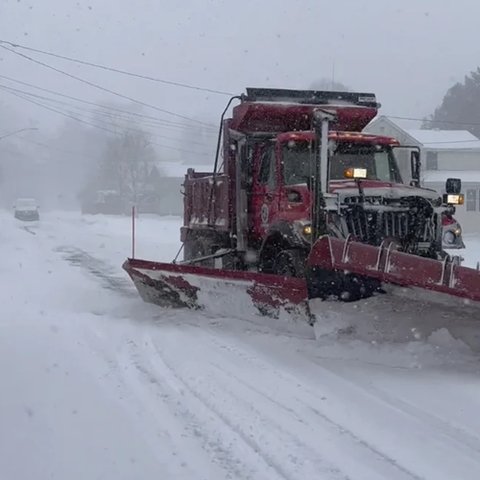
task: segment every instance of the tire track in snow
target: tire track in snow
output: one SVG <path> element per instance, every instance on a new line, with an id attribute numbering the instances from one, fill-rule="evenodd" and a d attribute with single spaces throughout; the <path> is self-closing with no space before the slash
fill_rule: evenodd
<path id="1" fill-rule="evenodd" d="M 115 351 L 111 349 L 109 336 L 108 343 L 92 329 L 85 338 L 94 355 L 98 356 L 107 367 L 101 378 L 108 381 L 99 380 L 103 387 L 107 387 L 114 401 L 119 403 L 132 423 L 139 423 L 139 433 L 159 459 L 160 463 L 168 465 L 170 470 L 169 478 L 188 480 L 195 478 L 206 480 L 213 478 L 231 478 L 228 470 L 212 464 L 211 458 L 196 455 L 199 438 L 194 428 L 184 427 L 191 419 L 171 390 L 161 387 L 141 365 L 142 357 L 138 351 L 141 347 L 137 342 L 127 338 L 135 335 L 128 335 L 122 339 L 122 348 L 118 350 L 119 339 L 117 339 Z M 111 392 L 111 385 L 116 386 Z M 181 433 L 188 430 L 190 434 Z"/>
<path id="2" fill-rule="evenodd" d="M 32 235 L 36 235 L 36 231 L 34 231 L 32 227 L 25 226 L 21 226 L 23 227 L 19 227 L 23 230 Z"/>
<path id="3" fill-rule="evenodd" d="M 317 435 L 318 431 L 308 423 L 298 411 L 298 407 L 302 406 L 306 412 L 310 411 L 322 421 L 322 432 L 327 432 L 331 437 L 329 446 L 323 448 L 328 449 L 332 444 L 336 447 L 330 450 L 330 456 L 335 456 L 335 450 L 352 452 L 352 448 L 356 448 L 358 462 L 372 464 L 372 470 L 376 470 L 379 474 L 378 478 L 388 478 L 422 480 L 423 478 L 402 465 L 396 460 L 378 449 L 349 429 L 340 424 L 313 406 L 321 402 L 320 396 L 308 395 L 310 401 L 308 403 L 292 394 L 298 383 L 295 379 L 289 378 L 274 369 L 260 368 L 260 370 L 267 370 L 281 378 L 281 383 L 287 387 L 281 389 L 280 399 L 290 399 L 291 404 L 283 403 L 272 396 L 271 392 L 255 385 L 250 380 L 249 371 L 241 370 L 247 373 L 241 377 L 233 372 L 240 371 L 229 359 L 227 355 L 217 354 L 220 358 L 210 361 L 211 368 L 217 370 L 224 378 L 221 384 L 222 393 L 228 393 L 231 402 L 244 403 L 247 409 L 255 410 L 255 415 L 259 418 L 270 417 L 265 428 L 275 432 L 279 438 L 287 434 L 292 444 L 305 452 L 309 452 L 310 457 L 320 457 L 321 453 L 300 439 L 310 436 L 313 440 Z M 238 383 L 242 385 L 257 397 L 256 405 L 261 399 L 266 403 L 265 408 L 261 412 L 245 401 L 244 396 L 245 392 L 237 388 Z M 291 417 L 292 423 L 298 432 L 295 436 L 278 422 L 278 418 L 282 418 L 284 424 L 288 423 L 285 414 Z M 211 341 L 221 350 L 235 350 L 239 353 L 238 349 L 230 348 L 218 342 L 217 337 L 212 337 Z M 205 347 L 209 340 L 201 343 L 209 353 L 200 351 L 199 355 L 212 356 L 214 349 Z M 333 467 L 328 472 L 340 474 L 340 470 Z M 252 357 L 241 351 L 243 360 Z M 279 409 L 283 412 L 281 416 L 274 418 Z M 227 362 L 230 368 L 223 367 Z M 255 372 L 259 370 L 256 364 Z M 372 460 L 366 461 L 366 457 Z"/>
<path id="4" fill-rule="evenodd" d="M 73 266 L 82 268 L 102 282 L 104 288 L 108 289 L 129 297 L 138 297 L 132 284 L 128 279 L 117 276 L 118 269 L 113 268 L 109 264 L 102 260 L 93 256 L 84 250 L 73 246 L 59 246 L 53 249 L 56 252 L 62 254 L 63 258 Z"/>
<path id="5" fill-rule="evenodd" d="M 271 462 L 263 455 L 260 447 L 254 443 L 222 414 L 211 407 L 207 401 L 184 380 L 178 376 L 171 366 L 163 362 L 160 358 L 152 366 L 151 357 L 159 354 L 155 351 L 150 351 L 148 355 L 137 356 L 134 365 L 138 372 L 146 379 L 149 386 L 163 392 L 161 396 L 163 401 L 169 404 L 170 408 L 183 419 L 190 434 L 199 441 L 205 451 L 212 456 L 212 460 L 222 468 L 230 475 L 240 479 L 255 479 L 266 475 L 265 468 L 275 475 L 266 478 L 277 478 L 285 480 L 295 480 L 279 466 Z M 256 467 L 243 461 L 244 454 L 255 458 Z M 147 337 L 142 343 L 152 345 L 151 340 Z M 204 421 L 199 418 L 199 413 L 203 411 Z M 149 363 L 151 368 L 146 368 Z"/>
<path id="6" fill-rule="evenodd" d="M 322 365 L 322 368 L 327 369 L 332 375 L 336 375 L 344 381 L 348 381 L 357 388 L 359 388 L 381 400 L 386 404 L 394 408 L 403 414 L 407 413 L 418 420 L 423 423 L 427 423 L 431 426 L 435 426 L 439 434 L 447 437 L 458 445 L 462 450 L 466 447 L 471 450 L 472 454 L 480 458 L 480 437 L 473 434 L 444 420 L 439 417 L 420 408 L 415 406 L 408 402 L 392 395 L 370 384 L 366 389 L 364 382 L 368 382 L 367 378 L 363 377 L 363 382 L 359 381 L 359 377 L 351 378 L 347 378 L 327 366 Z"/>
<path id="7" fill-rule="evenodd" d="M 412 428 L 412 441 L 417 435 L 419 443 L 423 438 L 432 438 L 429 443 L 435 442 L 436 446 L 443 450 L 457 453 L 464 463 L 469 463 L 475 472 L 480 471 L 478 447 L 475 443 L 475 438 L 467 437 L 462 434 L 459 439 L 457 432 L 449 428 L 447 433 L 442 425 L 435 420 L 431 423 L 428 417 L 423 418 L 413 414 L 410 409 L 403 409 L 399 406 L 394 405 L 377 396 L 362 384 L 356 386 L 350 379 L 326 368 L 307 355 L 301 357 L 296 367 L 301 368 L 303 363 L 306 366 L 313 364 L 318 367 L 318 375 L 324 377 L 327 386 L 334 380 L 334 396 L 342 395 L 342 404 L 346 398 L 345 408 L 348 408 L 348 402 L 355 398 L 368 405 L 370 409 L 382 414 L 386 418 L 398 418 L 398 424 L 404 426 L 409 422 Z M 235 353 L 242 360 L 250 363 L 253 369 L 257 371 L 267 368 L 264 360 L 252 354 L 248 354 L 229 345 L 219 344 L 221 348 L 226 348 Z M 317 389 L 312 389 L 304 384 L 301 384 L 302 390 L 310 395 L 310 401 L 303 404 L 313 412 L 325 417 L 325 412 L 318 408 L 318 398 L 323 394 Z M 297 384 L 296 378 L 286 371 L 275 370 L 277 377 L 284 382 Z M 340 423 L 334 422 L 341 428 L 357 436 L 351 429 L 344 426 Z M 423 478 L 406 468 L 405 470 L 415 478 Z M 437 463 L 430 464 L 426 463 L 426 470 Z M 383 445 L 381 455 L 392 456 L 385 453 Z M 326 414 L 327 419 L 332 420 L 331 414 Z M 212 342 L 218 342 L 216 337 L 212 337 Z M 394 460 L 402 468 L 400 460 Z M 433 455 L 435 450 L 431 449 L 429 454 Z M 364 440 L 371 447 L 371 442 Z M 448 443 L 444 442 L 441 438 L 446 439 Z M 210 335 L 202 330 L 204 335 Z M 428 430 L 433 429 L 433 435 Z M 379 447 L 373 447 L 376 451 Z M 405 446 L 409 447 L 407 442 Z M 362 440 L 362 436 L 358 437 Z"/>
<path id="8" fill-rule="evenodd" d="M 206 395 L 198 390 L 194 385 L 180 374 L 166 358 L 162 351 L 158 348 L 150 336 L 146 342 L 151 346 L 151 352 L 149 356 L 150 363 L 154 371 L 161 371 L 166 368 L 173 379 L 181 389 L 186 389 L 193 398 L 212 414 L 229 430 L 243 442 L 253 455 L 259 458 L 264 464 L 267 467 L 275 473 L 277 478 L 281 478 L 285 480 L 292 480 L 295 478 L 305 478 L 304 475 L 298 477 L 288 471 L 272 454 L 268 452 L 250 435 L 237 423 L 232 420 L 211 402 Z M 317 465 L 324 473 L 331 475 L 327 478 L 334 480 L 349 480 L 349 477 L 341 473 L 338 469 L 326 467 L 323 465 Z M 214 393 L 209 390 L 209 394 Z M 301 447 L 307 447 L 305 444 Z"/>
<path id="9" fill-rule="evenodd" d="M 398 472 L 405 475 L 405 478 L 420 480 L 424 479 L 410 470 L 404 467 L 391 457 L 383 453 L 374 447 L 369 443 L 357 435 L 352 431 L 339 424 L 317 409 L 297 398 L 298 404 L 308 408 L 324 423 L 325 429 L 330 429 L 335 434 L 342 437 L 348 437 L 349 440 L 358 445 L 365 448 L 367 454 L 373 455 L 373 460 L 384 462 Z M 306 424 L 302 422 L 297 412 L 291 407 L 286 405 L 275 399 L 269 394 L 257 388 L 234 374 L 230 371 L 227 371 L 215 365 L 215 367 L 219 368 L 227 378 L 232 378 L 259 396 L 262 397 L 287 413 L 296 417 L 300 422 Z"/>

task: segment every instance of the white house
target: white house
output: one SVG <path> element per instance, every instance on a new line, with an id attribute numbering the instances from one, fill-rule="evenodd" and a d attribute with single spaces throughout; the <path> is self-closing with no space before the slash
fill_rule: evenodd
<path id="1" fill-rule="evenodd" d="M 422 165 L 421 178 L 422 183 L 425 187 L 432 188 L 442 193 L 445 191 L 445 182 L 447 178 L 460 178 L 462 182 L 462 190 L 465 195 L 465 205 L 457 207 L 456 217 L 462 225 L 464 232 L 480 232 L 480 140 L 468 131 L 464 130 L 440 130 L 408 129 L 404 128 L 385 116 L 379 116 L 368 125 L 364 132 L 394 137 L 403 145 L 416 146 L 420 148 Z M 410 181 L 410 166 L 408 153 L 399 151 L 398 158 L 402 174 L 405 181 Z"/>

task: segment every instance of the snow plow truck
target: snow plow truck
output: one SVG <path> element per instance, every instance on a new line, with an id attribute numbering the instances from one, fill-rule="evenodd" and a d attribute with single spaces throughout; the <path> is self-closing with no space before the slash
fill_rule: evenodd
<path id="1" fill-rule="evenodd" d="M 199 308 L 222 302 L 229 308 L 247 309 L 249 304 L 256 312 L 276 316 L 280 310 L 304 312 L 309 323 L 318 322 L 325 304 L 359 304 L 380 295 L 389 306 L 395 293 L 403 292 L 402 304 L 412 302 L 414 297 L 430 311 L 432 304 L 440 305 L 438 312 L 443 317 L 449 308 L 451 318 L 480 319 L 480 272 L 461 266 L 459 258 L 447 254 L 442 247 L 442 217 L 454 214 L 455 206 L 463 203 L 460 179 L 447 179 L 444 194 L 420 186 L 420 157 L 418 148 L 400 145 L 395 138 L 362 133 L 363 128 L 375 117 L 380 106 L 373 93 L 247 88 L 246 93 L 231 99 L 221 117 L 216 158 L 211 172 L 186 171 L 184 183 L 184 223 L 180 232 L 184 260 L 165 263 L 134 258 L 127 259 L 123 266 L 134 282 L 143 299 L 161 306 Z M 408 147 L 412 179 L 407 185 L 401 178 L 395 152 Z M 238 101 L 229 119 L 225 117 L 233 101 Z"/>

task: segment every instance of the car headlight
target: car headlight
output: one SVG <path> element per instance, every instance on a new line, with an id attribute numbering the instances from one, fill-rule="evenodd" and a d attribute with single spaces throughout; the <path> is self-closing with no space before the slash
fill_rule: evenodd
<path id="1" fill-rule="evenodd" d="M 459 237 L 461 236 L 462 230 L 460 226 L 459 226 L 453 231 L 456 236 Z"/>

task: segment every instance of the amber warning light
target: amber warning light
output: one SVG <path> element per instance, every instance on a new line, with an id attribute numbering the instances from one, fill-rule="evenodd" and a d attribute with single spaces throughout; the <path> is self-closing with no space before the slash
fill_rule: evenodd
<path id="1" fill-rule="evenodd" d="M 367 169 L 363 168 L 356 168 L 350 167 L 344 170 L 344 176 L 345 178 L 358 179 L 365 179 L 367 176 Z"/>

